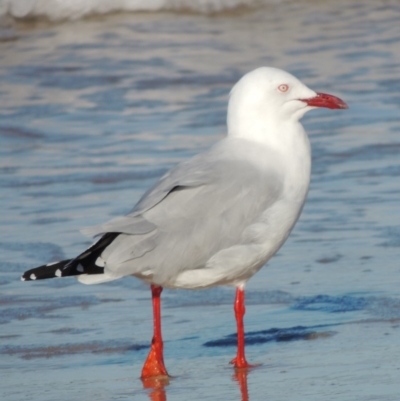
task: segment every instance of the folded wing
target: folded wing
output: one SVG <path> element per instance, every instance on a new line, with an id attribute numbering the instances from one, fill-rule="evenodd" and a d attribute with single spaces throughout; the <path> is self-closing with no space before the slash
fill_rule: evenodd
<path id="1" fill-rule="evenodd" d="M 142 198 L 131 212 L 127 215 L 91 229 L 90 233 L 96 235 L 114 231 L 120 233 L 101 255 L 106 273 L 112 276 L 134 275 L 167 285 L 171 282 L 183 271 L 201 269 L 213 255 L 224 249 L 249 240 L 243 238 L 244 231 L 258 220 L 261 214 L 278 200 L 282 190 L 283 181 L 276 160 L 268 161 L 268 154 L 260 154 L 252 145 L 251 149 L 246 149 L 246 141 L 227 145 L 222 140 L 218 146 L 179 165 L 161 178 Z M 261 157 L 265 157 L 264 163 L 254 163 Z"/>

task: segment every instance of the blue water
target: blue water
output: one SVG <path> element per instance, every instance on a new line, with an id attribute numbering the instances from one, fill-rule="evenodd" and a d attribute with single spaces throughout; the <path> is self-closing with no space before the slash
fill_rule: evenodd
<path id="1" fill-rule="evenodd" d="M 0 197 L 1 201 L 0 264 L 0 394 L 2 400 L 184 400 L 398 400 L 400 391 L 400 263 L 400 182 L 400 38 L 398 26 L 400 7 L 395 1 L 358 2 L 354 1 L 299 2 L 270 5 L 256 10 L 206 16 L 181 13 L 118 14 L 55 24 L 40 20 L 13 23 L 0 38 Z M 129 211 L 146 188 L 169 167 L 209 146 L 225 134 L 225 116 L 228 91 L 242 74 L 260 65 L 271 65 L 289 70 L 315 90 L 339 95 L 351 106 L 347 111 L 316 110 L 303 120 L 312 142 L 313 164 L 311 191 L 301 218 L 283 249 L 248 283 L 246 325 L 248 336 L 248 360 L 263 364 L 246 375 L 236 376 L 228 363 L 234 355 L 233 289 L 222 288 L 206 291 L 163 291 L 163 327 L 167 368 L 173 376 L 171 383 L 145 388 L 138 378 L 151 336 L 150 292 L 146 286 L 131 277 L 100 286 L 82 286 L 73 279 L 23 283 L 18 280 L 23 270 L 75 255 L 92 242 L 78 231 Z"/>

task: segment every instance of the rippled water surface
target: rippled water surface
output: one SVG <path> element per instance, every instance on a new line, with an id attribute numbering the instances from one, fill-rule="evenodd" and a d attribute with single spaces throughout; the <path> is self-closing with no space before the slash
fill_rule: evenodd
<path id="1" fill-rule="evenodd" d="M 303 1 L 271 5 L 253 10 L 206 16 L 181 13 L 118 14 L 65 23 L 21 22 L 0 30 L 0 183 L 1 187 L 0 278 L 0 393 L 2 400 L 236 400 L 399 400 L 400 388 L 400 227 L 400 113 L 400 7 L 397 1 Z M 309 197 L 300 221 L 279 254 L 248 283 L 246 325 L 249 360 L 263 364 L 247 374 L 235 374 L 227 362 L 234 356 L 233 289 L 225 288 L 197 292 L 165 290 L 163 311 L 166 363 L 173 377 L 168 385 L 145 387 L 138 378 L 151 335 L 150 293 L 147 287 L 131 277 L 99 286 L 82 286 L 72 279 L 20 283 L 19 274 L 28 268 L 75 255 L 92 241 L 79 234 L 79 229 L 129 211 L 144 190 L 169 167 L 209 146 L 225 134 L 225 116 L 228 91 L 242 74 L 261 65 L 273 65 L 291 71 L 315 90 L 336 94 L 349 103 L 349 111 L 316 110 L 303 119 L 313 146 L 313 174 Z"/>

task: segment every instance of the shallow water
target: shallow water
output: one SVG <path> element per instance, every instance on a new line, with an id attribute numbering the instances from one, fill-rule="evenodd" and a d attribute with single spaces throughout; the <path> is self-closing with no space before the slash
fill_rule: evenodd
<path id="1" fill-rule="evenodd" d="M 400 71 L 399 4 L 394 1 L 359 2 L 353 1 L 302 2 L 275 4 L 248 12 L 207 16 L 192 14 L 120 14 L 64 23 L 21 22 L 6 30 L 0 43 L 0 160 L 1 210 L 0 337 L 1 399 L 15 401 L 24 399 L 171 400 L 398 400 L 400 391 L 400 270 L 399 187 L 400 163 Z M 171 165 L 202 150 L 224 135 L 226 102 L 230 88 L 242 74 L 260 65 L 272 65 L 289 70 L 315 90 L 336 94 L 349 103 L 349 111 L 320 110 L 309 113 L 303 121 L 313 146 L 313 173 L 309 197 L 300 221 L 279 254 L 248 283 L 246 325 L 249 360 L 263 365 L 245 374 L 235 374 L 227 362 L 234 356 L 233 289 L 219 288 L 207 291 L 163 291 L 163 326 L 167 367 L 173 376 L 169 384 L 145 388 L 138 378 L 146 354 L 151 332 L 150 295 L 147 287 L 131 277 L 99 286 L 82 286 L 73 279 L 20 283 L 19 274 L 30 267 L 75 255 L 91 242 L 78 232 L 81 227 L 97 224 L 130 210 L 145 189 Z"/>

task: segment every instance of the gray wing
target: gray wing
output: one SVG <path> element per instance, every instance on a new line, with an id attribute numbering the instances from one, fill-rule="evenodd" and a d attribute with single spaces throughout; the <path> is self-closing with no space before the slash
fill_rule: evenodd
<path id="1" fill-rule="evenodd" d="M 167 172 L 151 187 L 142 196 L 131 212 L 124 216 L 120 216 L 105 223 L 91 227 L 86 227 L 81 230 L 82 233 L 89 236 L 95 236 L 109 232 L 119 232 L 129 234 L 144 234 L 154 230 L 157 227 L 142 217 L 143 213 L 153 208 L 158 204 L 172 192 L 199 186 L 209 183 L 213 178 L 212 176 L 215 163 L 207 152 L 196 156 L 191 159 L 181 163 Z"/>
<path id="2" fill-rule="evenodd" d="M 212 173 L 210 169 L 205 164 L 203 170 L 196 170 L 196 165 L 201 164 L 201 154 L 194 158 L 179 164 L 165 174 L 151 187 L 145 192 L 130 213 L 124 216 L 120 216 L 105 223 L 90 227 L 86 227 L 81 230 L 82 233 L 89 236 L 95 236 L 103 234 L 107 232 L 118 232 L 128 234 L 146 234 L 158 228 L 153 224 L 143 218 L 142 214 L 155 206 L 163 200 L 170 192 L 181 189 L 199 186 L 207 183 Z"/>
<path id="3" fill-rule="evenodd" d="M 185 190 L 210 183 L 216 178 L 219 157 L 216 157 L 216 153 L 221 153 L 220 157 L 227 153 L 227 149 L 221 152 L 221 148 L 225 146 L 216 146 L 210 151 L 199 154 L 186 161 L 180 163 L 165 174 L 151 187 L 144 193 L 138 202 L 128 214 L 124 216 L 120 216 L 102 224 L 81 229 L 82 234 L 89 236 L 95 236 L 103 234 L 107 232 L 119 232 L 129 234 L 144 234 L 156 229 L 154 225 L 142 217 L 143 213 L 153 208 L 172 192 L 177 191 Z M 225 143 L 222 140 L 220 144 Z"/>
<path id="4" fill-rule="evenodd" d="M 211 257 L 221 250 L 241 243 L 244 231 L 257 220 L 264 211 L 278 199 L 282 191 L 283 182 L 278 163 L 273 159 L 273 155 L 265 154 L 265 149 L 260 150 L 246 142 L 247 141 L 222 141 L 208 152 L 199 155 L 179 165 L 161 178 L 159 182 L 145 194 L 129 215 L 99 226 L 99 232 L 109 231 L 122 233 L 102 254 L 107 270 L 114 275 L 151 275 L 157 282 L 165 283 L 177 276 L 181 271 L 202 268 Z M 262 166 L 254 161 L 262 161 Z"/>
<path id="5" fill-rule="evenodd" d="M 214 163 L 210 154 L 208 153 L 204 153 L 196 156 L 191 159 L 181 163 L 169 171 L 152 187 L 147 191 L 144 194 L 139 201 L 128 215 L 131 216 L 137 216 L 152 208 L 162 201 L 171 191 L 186 188 L 197 187 L 211 182 Z"/>

